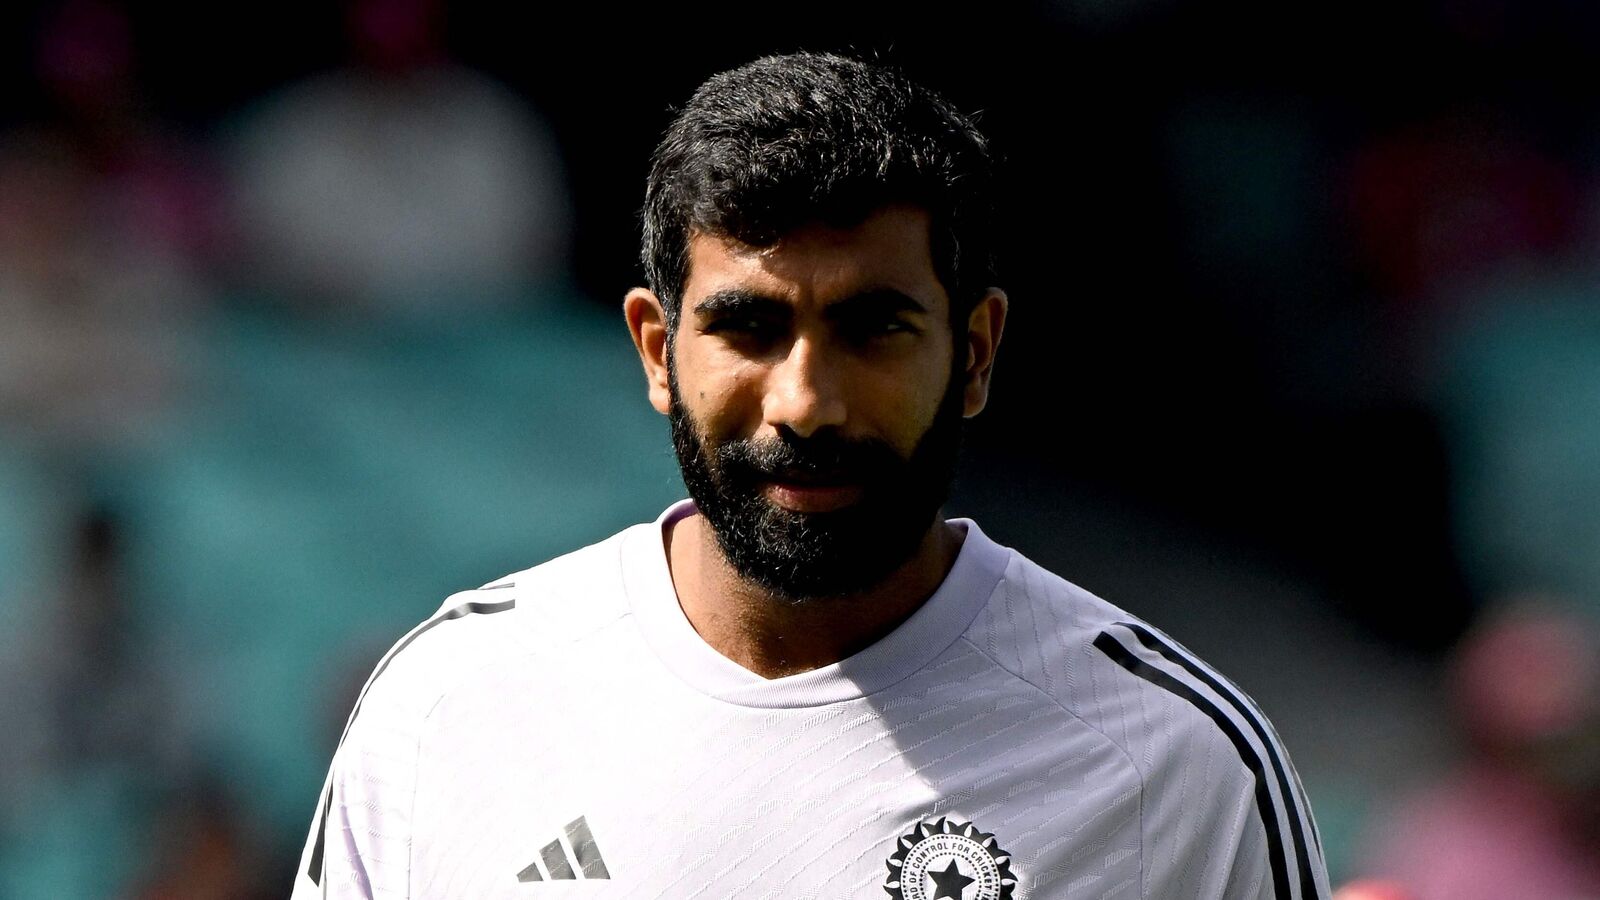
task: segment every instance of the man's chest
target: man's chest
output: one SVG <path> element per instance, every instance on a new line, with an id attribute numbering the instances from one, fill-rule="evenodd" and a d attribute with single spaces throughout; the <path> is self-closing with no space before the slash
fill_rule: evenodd
<path id="1" fill-rule="evenodd" d="M 1139 784 L 1123 754 L 1073 718 L 1000 680 L 992 684 L 910 685 L 906 691 L 816 708 L 754 709 L 719 703 L 668 684 L 591 685 L 588 691 L 538 691 L 515 685 L 440 709 L 418 773 L 410 870 L 414 897 L 537 898 L 546 897 L 721 898 L 891 897 L 914 900 L 1139 896 Z"/>

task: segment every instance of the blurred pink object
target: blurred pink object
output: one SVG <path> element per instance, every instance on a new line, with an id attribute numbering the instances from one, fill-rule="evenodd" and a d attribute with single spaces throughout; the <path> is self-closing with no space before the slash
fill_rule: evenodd
<path id="1" fill-rule="evenodd" d="M 1558 798 L 1541 785 L 1509 773 L 1485 767 L 1458 774 L 1413 797 L 1379 827 L 1379 856 L 1366 870 L 1409 888 L 1414 900 L 1576 900 L 1600 897 L 1600 869 L 1591 850 L 1568 829 Z"/>
<path id="2" fill-rule="evenodd" d="M 1333 896 L 1333 900 L 1414 900 L 1413 896 L 1401 886 L 1392 882 L 1365 880 L 1348 884 L 1336 891 Z"/>
<path id="3" fill-rule="evenodd" d="M 1594 812 L 1600 793 L 1600 769 L 1595 755 L 1600 709 L 1596 690 L 1600 653 L 1591 622 L 1549 604 L 1523 599 L 1470 634 L 1457 653 L 1449 687 L 1469 740 L 1470 760 L 1450 775 L 1401 800 L 1391 813 L 1378 817 L 1368 862 L 1360 871 L 1407 889 L 1413 900 L 1575 900 L 1600 897 L 1600 820 Z"/>
<path id="4" fill-rule="evenodd" d="M 1515 748 L 1579 728 L 1598 706 L 1595 696 L 1600 665 L 1595 639 L 1586 622 L 1558 614 L 1538 611 L 1531 604 L 1476 632 L 1457 655 L 1453 687 L 1459 715 L 1473 738 L 1493 748 Z"/>

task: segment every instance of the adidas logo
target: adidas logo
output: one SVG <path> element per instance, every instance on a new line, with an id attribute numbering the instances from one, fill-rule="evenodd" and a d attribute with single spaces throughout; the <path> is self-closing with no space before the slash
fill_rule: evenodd
<path id="1" fill-rule="evenodd" d="M 584 817 L 580 817 L 565 826 L 565 838 L 572 851 L 572 858 L 567 855 L 567 848 L 560 837 L 541 848 L 540 857 L 517 874 L 518 881 L 526 883 L 548 880 L 575 880 L 580 877 L 574 870 L 571 860 L 575 859 L 583 879 L 610 879 L 609 873 Z"/>

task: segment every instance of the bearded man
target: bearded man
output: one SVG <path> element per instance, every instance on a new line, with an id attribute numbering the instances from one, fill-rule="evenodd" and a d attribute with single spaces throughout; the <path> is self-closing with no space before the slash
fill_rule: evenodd
<path id="1" fill-rule="evenodd" d="M 297 877 L 296 897 L 531 898 L 550 896 L 681 898 L 891 897 L 900 900 L 1042 900 L 1046 898 L 1326 898 L 1328 881 L 1308 802 L 1271 726 L 1246 696 L 1161 632 L 988 539 L 972 520 L 942 518 L 964 422 L 984 408 L 1009 302 L 993 282 L 991 150 L 970 119 L 935 94 L 885 67 L 826 54 L 769 57 L 707 80 L 675 119 L 655 154 L 644 209 L 645 286 L 628 293 L 623 308 L 655 408 L 667 417 L 690 499 L 603 542 L 455 596 L 386 655 L 363 692 L 334 761 Z"/>

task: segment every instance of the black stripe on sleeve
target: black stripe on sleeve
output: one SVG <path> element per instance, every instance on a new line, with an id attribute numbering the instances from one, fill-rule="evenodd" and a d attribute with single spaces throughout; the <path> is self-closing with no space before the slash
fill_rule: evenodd
<path id="1" fill-rule="evenodd" d="M 1303 791 L 1293 791 L 1278 744 L 1270 738 L 1258 714 L 1247 706 L 1238 695 L 1240 691 L 1230 683 L 1225 687 L 1221 680 L 1147 629 L 1135 623 L 1118 623 L 1135 634 L 1143 645 L 1181 667 L 1225 699 L 1251 727 L 1261 744 L 1266 748 L 1280 793 L 1284 800 L 1297 857 L 1301 896 L 1305 898 L 1315 898 L 1319 896 L 1306 845 L 1302 821 Z"/>
<path id="2" fill-rule="evenodd" d="M 313 884 L 320 886 L 323 870 L 323 861 L 325 842 L 325 836 L 329 811 L 333 798 L 333 786 L 331 776 L 322 803 L 322 812 L 317 829 L 317 836 L 310 859 L 307 873 Z"/>
<path id="3" fill-rule="evenodd" d="M 1246 766 L 1255 776 L 1255 799 L 1268 841 L 1268 855 L 1273 877 L 1275 897 L 1284 900 L 1292 898 L 1284 849 L 1270 790 L 1262 761 L 1238 727 L 1211 701 L 1165 672 L 1140 659 L 1107 632 L 1101 632 L 1094 641 L 1094 646 L 1116 663 L 1136 676 L 1181 698 L 1209 717 L 1230 740 Z"/>
<path id="4" fill-rule="evenodd" d="M 366 695 L 372 685 L 397 655 L 422 635 L 442 623 L 472 614 L 494 614 L 515 608 L 515 599 L 494 603 L 468 602 L 452 608 L 428 620 L 416 628 L 387 653 L 380 661 L 364 687 L 348 720 L 339 742 L 341 748 L 359 712 Z M 317 828 L 317 836 L 310 859 L 307 873 L 313 883 L 320 886 L 328 817 L 332 803 L 332 779 L 330 779 L 321 818 Z"/>

